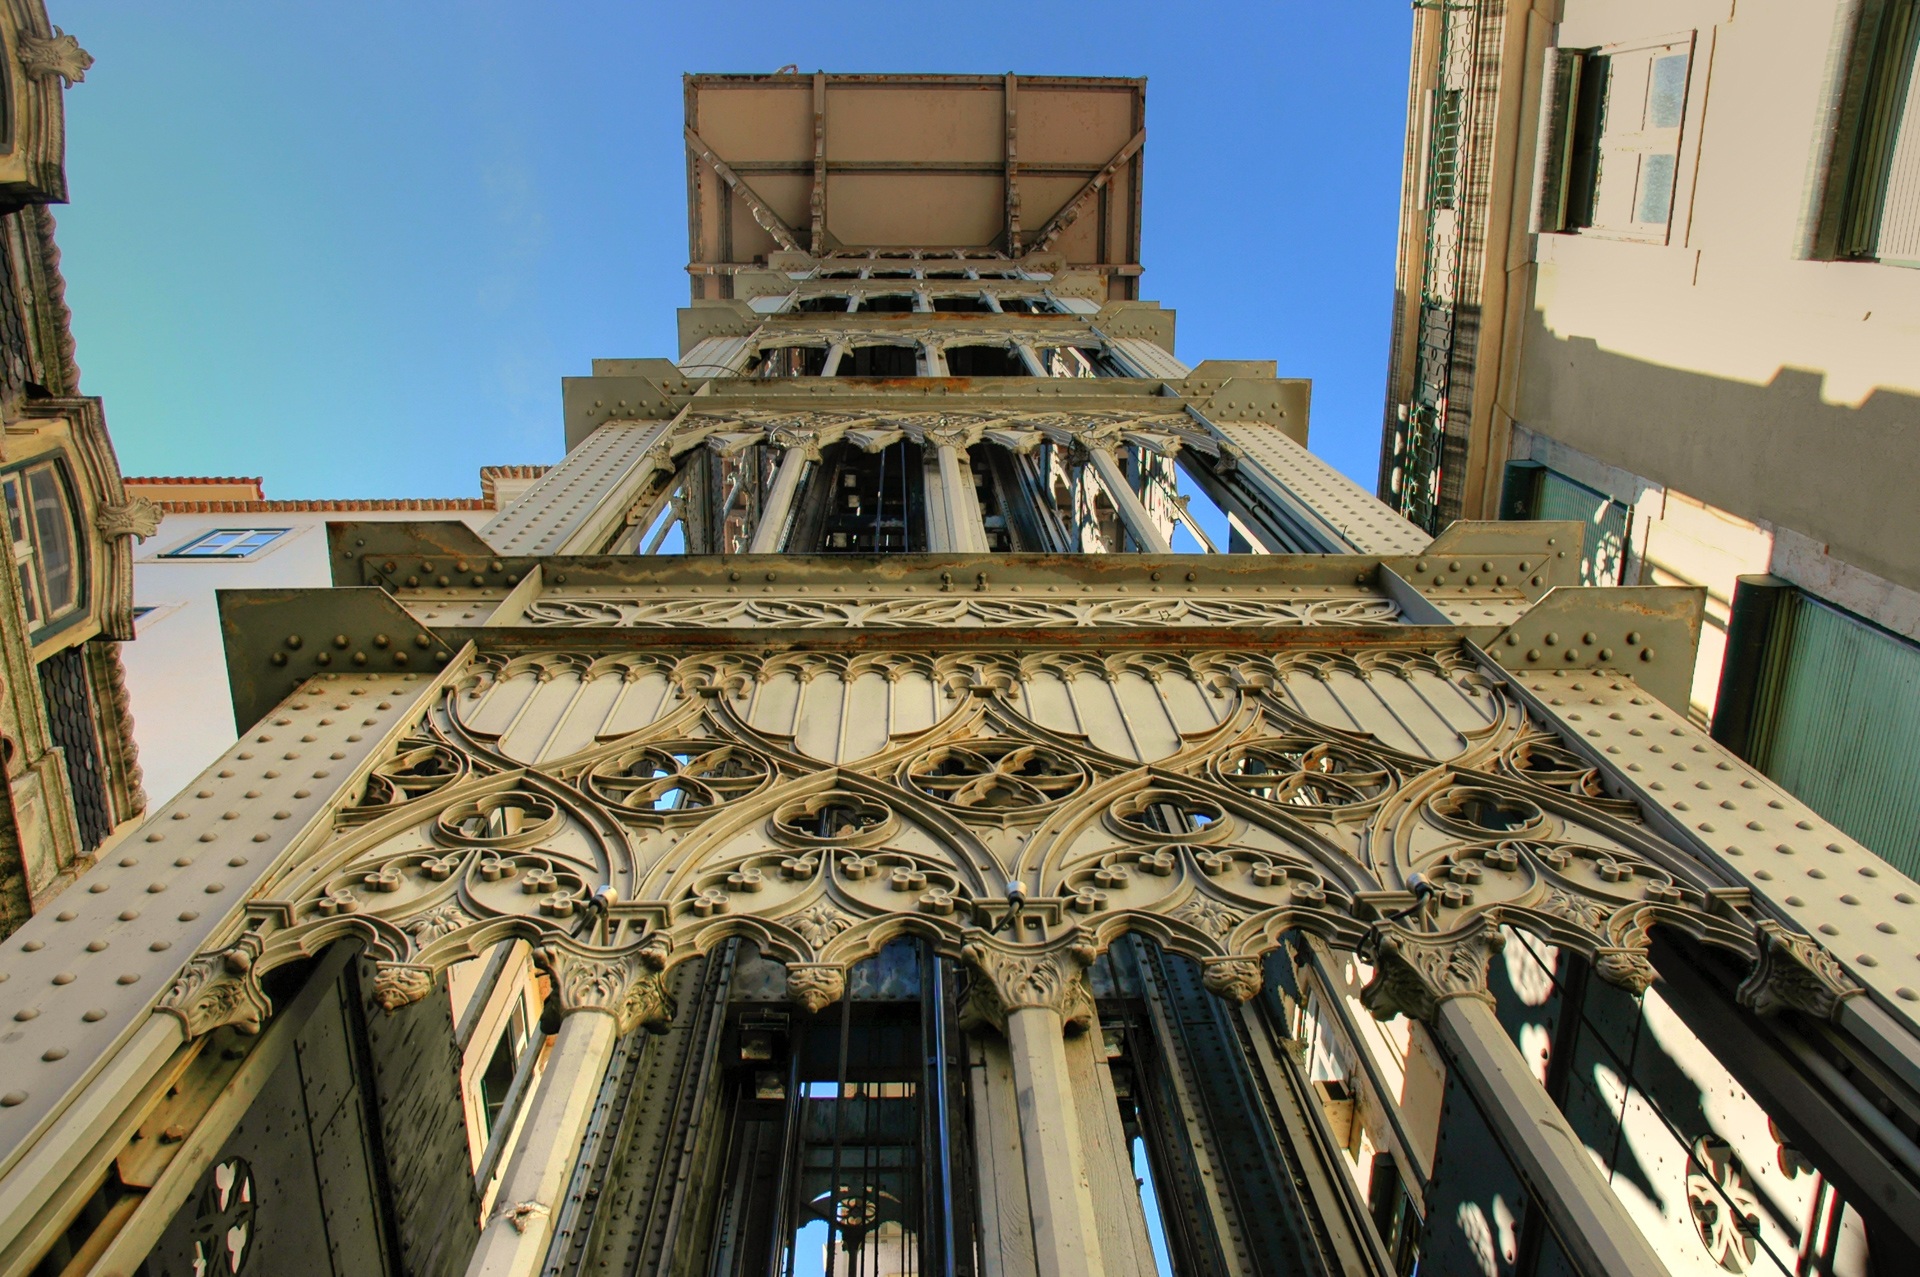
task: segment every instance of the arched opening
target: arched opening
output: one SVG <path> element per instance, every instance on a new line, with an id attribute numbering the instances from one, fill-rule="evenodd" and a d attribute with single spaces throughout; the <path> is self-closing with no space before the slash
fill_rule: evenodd
<path id="1" fill-rule="evenodd" d="M 946 347 L 944 352 L 950 375 L 958 377 L 1014 377 L 1031 375 L 1011 345 L 999 344 L 966 344 Z"/>
<path id="2" fill-rule="evenodd" d="M 746 368 L 745 375 L 752 378 L 766 379 L 817 376 L 823 372 L 828 351 L 825 345 L 785 345 L 763 349 L 755 355 Z"/>
<path id="3" fill-rule="evenodd" d="M 918 347 L 911 345 L 887 344 L 873 344 L 854 347 L 844 352 L 835 370 L 835 375 L 849 377 L 910 377 L 918 375 Z"/>
<path id="4" fill-rule="evenodd" d="M 794 310 L 803 313 L 838 313 L 851 309 L 851 298 L 845 294 L 825 294 L 800 298 Z"/>
<path id="5" fill-rule="evenodd" d="M 877 313 L 911 313 L 916 309 L 914 293 L 890 293 L 888 294 L 868 295 L 861 300 L 859 309 L 864 312 Z"/>
<path id="6" fill-rule="evenodd" d="M 992 308 L 983 296 L 976 294 L 939 295 L 932 299 L 933 310 L 940 313 L 956 313 L 979 314 L 992 313 Z"/>

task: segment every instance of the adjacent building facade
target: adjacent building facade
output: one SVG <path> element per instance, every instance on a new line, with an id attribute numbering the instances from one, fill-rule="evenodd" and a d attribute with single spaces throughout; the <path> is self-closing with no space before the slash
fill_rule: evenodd
<path id="1" fill-rule="evenodd" d="M 1920 271 L 1920 94 L 1913 91 L 1920 23 L 1903 0 L 1702 0 L 1679 3 L 1498 0 L 1416 7 L 1396 317 L 1379 494 L 1433 531 L 1458 518 L 1578 518 L 1586 523 L 1585 580 L 1697 584 L 1709 593 L 1691 712 L 1721 740 L 1910 874 L 1920 868 L 1920 807 L 1905 774 L 1920 733 L 1920 559 L 1905 529 L 1908 477 L 1920 469 Z"/>
<path id="2" fill-rule="evenodd" d="M 124 492 L 100 400 L 81 394 L 50 205 L 66 201 L 63 93 L 93 62 L 74 38 L 50 26 L 40 3 L 0 4 L 0 504 L 4 504 L 12 567 L 0 585 L 0 768 L 6 792 L 0 802 L 0 937 L 57 898 L 146 808 L 120 656 L 120 643 L 132 638 L 132 565 L 138 542 L 155 529 L 155 510 Z"/>
<path id="3" fill-rule="evenodd" d="M 257 478 L 187 477 L 129 477 L 126 491 L 153 504 L 165 523 L 135 554 L 133 568 L 133 623 L 139 642 L 121 649 L 127 690 L 139 716 L 133 737 L 146 761 L 144 785 L 153 802 L 169 799 L 232 744 L 241 727 L 226 710 L 228 680 L 218 601 L 219 590 L 319 587 L 331 581 L 326 524 L 338 520 L 378 521 L 449 517 L 477 526 L 492 518 L 544 472 L 539 466 L 483 466 L 478 498 L 278 500 L 267 499 Z"/>
<path id="4" fill-rule="evenodd" d="M 327 520 L 327 585 L 235 584 L 217 597 L 236 740 L 10 940 L 0 965 L 0 1273 L 783 1274 L 1242 1274 L 1903 1272 L 1920 1256 L 1920 962 L 1910 942 L 1920 888 L 1688 720 L 1703 590 L 1583 585 L 1583 522 L 1459 520 L 1434 536 L 1332 471 L 1308 452 L 1309 386 L 1263 363 L 1177 360 L 1171 313 L 1137 297 L 1145 84 L 1129 79 L 784 75 L 688 77 L 686 129 L 692 288 L 678 359 L 607 359 L 562 387 L 566 456 L 500 510 Z M 164 554 L 270 551 L 281 525 L 225 508 L 166 529 Z"/>

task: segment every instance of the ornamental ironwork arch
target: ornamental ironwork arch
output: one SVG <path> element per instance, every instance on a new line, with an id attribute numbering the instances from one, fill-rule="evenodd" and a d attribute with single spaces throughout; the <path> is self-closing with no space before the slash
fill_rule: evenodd
<path id="1" fill-rule="evenodd" d="M 1748 894 L 1651 830 L 1569 743 L 1534 720 L 1496 670 L 1454 651 L 1078 655 L 1090 675 L 1189 679 L 1221 703 L 1214 728 L 1184 735 L 1172 755 L 1141 763 L 1029 718 L 1020 695 L 1034 658 L 998 652 L 949 652 L 923 670 L 946 690 L 945 716 L 855 762 L 824 763 L 750 724 L 734 705 L 775 660 L 791 672 L 808 654 L 596 657 L 564 653 L 474 662 L 340 809 L 332 829 L 260 887 L 220 947 L 194 958 L 162 1001 L 195 1034 L 225 1023 L 256 1027 L 270 1012 L 260 975 L 351 936 L 376 960 L 375 998 L 391 1009 L 424 997 L 444 970 L 510 938 L 529 942 L 565 1010 L 605 1009 L 622 1025 L 663 1029 L 672 1015 L 664 978 L 677 964 L 738 936 L 786 966 L 792 997 L 814 1011 L 842 997 L 849 967 L 909 934 L 988 975 L 1001 1003 L 1072 979 L 1119 936 L 1137 932 L 1200 964 L 1209 990 L 1242 1001 L 1260 992 L 1264 958 L 1294 932 L 1361 955 L 1374 966 L 1363 1000 L 1376 1015 L 1428 1018 L 1448 996 L 1484 996 L 1487 958 L 1511 927 L 1584 955 L 1600 978 L 1638 994 L 1652 982 L 1651 930 L 1669 926 L 1753 964 L 1743 1001 L 1829 1012 L 1856 988 L 1816 944 L 1754 914 Z M 471 717 L 490 687 L 519 676 L 619 680 L 611 696 L 652 675 L 668 685 L 650 725 L 547 760 L 514 760 Z M 1338 675 L 1365 680 L 1440 676 L 1484 703 L 1451 757 L 1428 757 L 1310 717 L 1284 691 L 1290 682 Z"/>

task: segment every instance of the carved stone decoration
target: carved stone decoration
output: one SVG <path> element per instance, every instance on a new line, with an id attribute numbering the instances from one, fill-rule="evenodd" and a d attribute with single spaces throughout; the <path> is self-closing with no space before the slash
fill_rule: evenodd
<path id="1" fill-rule="evenodd" d="M 1603 981 L 1637 996 L 1644 993 L 1656 981 L 1657 975 L 1645 948 L 1612 948 L 1597 951 L 1592 961 L 1593 970 Z"/>
<path id="2" fill-rule="evenodd" d="M 1791 931 L 1777 921 L 1763 920 L 1755 926 L 1759 958 L 1751 973 L 1735 992 L 1738 1001 L 1764 1017 L 1784 1009 L 1796 1010 L 1821 1019 L 1836 1020 L 1845 1001 L 1865 991 L 1814 937 Z"/>
<path id="3" fill-rule="evenodd" d="M 968 1002 L 962 1013 L 963 1028 L 987 1023 L 1004 1034 L 1009 1013 L 1025 1009 L 1044 1009 L 1056 1012 L 1070 1031 L 1083 1030 L 1095 1021 L 1094 1005 L 1084 979 L 1085 970 L 1099 954 L 1085 929 L 1075 928 L 1049 948 L 1011 948 L 983 937 L 968 941 L 961 954 L 973 973 Z"/>
<path id="4" fill-rule="evenodd" d="M 257 1033 L 273 1009 L 261 987 L 254 967 L 263 947 L 259 935 L 249 932 L 224 951 L 195 955 L 179 973 L 155 1009 L 179 1019 L 189 1040 L 226 1025 L 248 1034 Z"/>
<path id="5" fill-rule="evenodd" d="M 789 995 L 810 1013 L 816 1013 L 844 997 L 846 983 L 846 967 L 835 964 L 815 964 L 793 963 L 787 965 Z"/>
<path id="6" fill-rule="evenodd" d="M 668 952 L 662 936 L 657 943 L 618 953 L 586 950 L 554 940 L 534 948 L 534 961 L 552 977 L 552 995 L 563 1016 L 583 1011 L 601 1011 L 613 1016 L 622 1035 L 640 1026 L 659 1034 L 669 1029 L 676 1008 L 662 978 Z"/>
<path id="7" fill-rule="evenodd" d="M 43 80 L 57 75 L 67 86 L 84 81 L 85 73 L 94 63 L 95 59 L 81 47 L 76 38 L 55 26 L 51 38 L 23 35 L 19 38 L 18 51 L 22 68 L 29 77 Z"/>
<path id="8" fill-rule="evenodd" d="M 1375 974 L 1361 992 L 1361 1001 L 1375 1017 L 1385 1021 L 1400 1013 L 1425 1022 L 1432 1021 L 1440 1003 L 1452 997 L 1475 997 L 1492 1005 L 1493 999 L 1486 985 L 1489 959 L 1504 947 L 1505 938 L 1494 921 L 1481 914 L 1467 926 L 1452 932 L 1439 934 L 1417 933 L 1391 923 L 1378 924 L 1368 939 L 1366 954 L 1375 966 Z"/>
<path id="9" fill-rule="evenodd" d="M 1258 959 L 1234 957 L 1208 960 L 1203 961 L 1202 981 L 1205 987 L 1214 994 L 1233 1002 L 1242 1003 L 1250 1001 L 1260 993 L 1264 985 L 1263 965 Z"/>
<path id="10" fill-rule="evenodd" d="M 102 506 L 95 515 L 95 526 L 102 536 L 110 540 L 130 536 L 142 542 L 156 533 L 164 516 L 158 505 L 144 496 L 133 496 L 123 503 Z"/>
<path id="11" fill-rule="evenodd" d="M 422 1000 L 430 993 L 434 985 L 434 976 L 431 969 L 410 964 L 380 963 L 376 968 L 373 992 L 374 1000 L 390 1015 L 403 1007 Z"/>

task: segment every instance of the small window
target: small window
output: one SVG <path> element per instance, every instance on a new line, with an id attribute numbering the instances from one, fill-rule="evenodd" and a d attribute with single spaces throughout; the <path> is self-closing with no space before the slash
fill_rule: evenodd
<path id="1" fill-rule="evenodd" d="M 246 559 L 288 534 L 289 528 L 239 528 L 213 530 L 199 535 L 160 557 L 195 559 Z"/>
<path id="2" fill-rule="evenodd" d="M 1920 267 L 1920 91 L 1915 72 L 1920 53 L 1920 0 L 1889 0 L 1851 77 L 1850 96 L 1857 105 L 1852 134 L 1837 157 L 1846 169 L 1834 257 Z"/>
<path id="3" fill-rule="evenodd" d="M 1540 214 L 1543 231 L 1594 231 L 1602 236 L 1664 243 L 1668 239 L 1678 175 L 1678 157 L 1685 110 L 1692 41 L 1691 37 L 1648 45 L 1556 51 L 1552 91 L 1548 98 L 1548 138 Z"/>
<path id="4" fill-rule="evenodd" d="M 480 1080 L 480 1095 L 484 1126 L 482 1138 L 491 1138 L 510 1093 L 520 1060 L 527 1043 L 527 1020 L 524 998 L 516 999 L 507 1024 L 503 1029 Z"/>
<path id="5" fill-rule="evenodd" d="M 62 463 L 51 460 L 30 464 L 0 476 L 0 493 L 4 499 L 15 568 L 30 627 L 46 628 L 76 614 L 84 603 L 82 548 L 73 517 L 73 501 Z"/>

